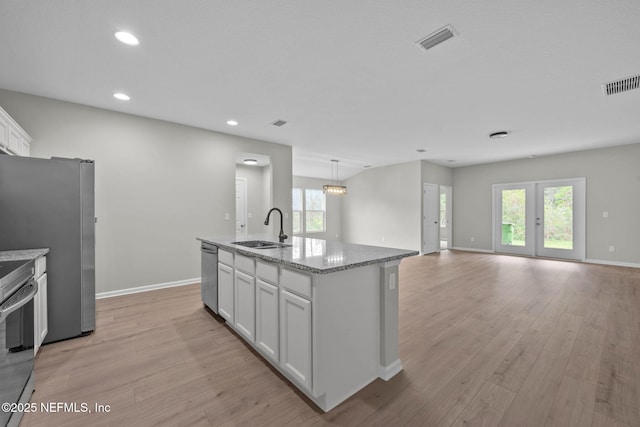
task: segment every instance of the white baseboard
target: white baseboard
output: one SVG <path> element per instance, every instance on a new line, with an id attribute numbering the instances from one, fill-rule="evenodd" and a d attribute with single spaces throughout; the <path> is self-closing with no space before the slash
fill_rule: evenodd
<path id="1" fill-rule="evenodd" d="M 119 290 L 96 293 L 96 299 L 108 298 L 113 297 L 132 294 L 168 288 L 188 285 L 202 282 L 199 276 L 198 278 L 188 279 L 170 282 L 163 283 L 130 288 Z"/>
<path id="2" fill-rule="evenodd" d="M 380 366 L 378 370 L 378 376 L 385 381 L 387 381 L 403 370 L 403 368 L 400 359 L 396 359 L 395 361 L 390 364 L 386 366 Z"/>
<path id="3" fill-rule="evenodd" d="M 640 268 L 640 264 L 636 263 L 623 262 L 611 261 L 602 260 L 590 259 L 585 259 L 584 262 L 589 263 L 607 265 L 618 266 L 625 267 Z"/>
<path id="4" fill-rule="evenodd" d="M 583 260 L 567 260 L 569 261 L 573 261 L 589 263 L 596 264 L 616 266 L 636 268 L 640 268 L 640 263 L 622 262 L 612 261 L 593 259 L 585 259 Z M 450 249 L 465 251 L 486 253 L 496 253 L 495 251 L 491 250 L 458 247 L 454 247 Z M 508 253 L 504 255 L 509 255 Z"/>
<path id="5" fill-rule="evenodd" d="M 494 253 L 496 252 L 492 250 L 482 249 L 473 248 L 457 247 L 455 246 L 450 249 L 456 250 L 473 252 L 488 253 Z"/>

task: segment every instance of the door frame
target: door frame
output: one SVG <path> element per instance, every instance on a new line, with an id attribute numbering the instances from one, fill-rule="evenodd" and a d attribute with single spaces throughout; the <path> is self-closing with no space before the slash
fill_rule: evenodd
<path id="1" fill-rule="evenodd" d="M 422 212 L 422 238 L 421 251 L 423 255 L 433 253 L 440 253 L 440 185 L 431 183 L 423 183 Z M 433 218 L 435 218 L 436 227 L 435 230 L 435 245 L 428 247 L 429 227 L 433 226 Z M 427 188 L 433 190 L 434 194 L 432 199 L 428 201 L 427 192 Z M 426 217 L 431 216 L 430 219 Z"/>
<path id="2" fill-rule="evenodd" d="M 533 257 L 546 257 L 562 259 L 570 259 L 582 261 L 586 260 L 586 177 L 570 178 L 498 184 L 492 184 L 492 248 L 493 252 L 521 255 L 525 255 Z M 573 203 L 573 228 L 574 244 L 573 255 L 563 249 L 544 249 L 540 243 L 541 237 L 543 242 L 543 231 L 539 232 L 538 229 L 543 230 L 543 223 L 536 225 L 536 218 L 544 217 L 540 213 L 541 205 L 540 188 L 548 184 L 559 185 L 573 185 L 575 189 Z M 498 233 L 498 223 L 502 221 L 499 215 L 497 190 L 522 188 L 526 190 L 525 203 L 526 218 L 525 223 L 526 233 L 525 237 L 526 245 L 520 250 L 510 246 L 511 251 L 501 251 L 502 246 Z"/>
<path id="3" fill-rule="evenodd" d="M 446 225 L 445 227 L 447 231 L 447 245 L 446 249 L 452 249 L 452 238 L 453 234 L 452 229 L 452 198 L 453 186 L 441 185 L 439 187 L 439 196 L 444 192 L 446 196 L 445 213 L 446 211 L 445 218 L 439 218 L 441 222 L 444 220 Z M 439 244 L 441 244 L 442 237 L 440 234 L 439 239 Z M 441 231 L 443 227 L 439 227 L 439 231 Z M 440 206 L 440 200 L 438 200 L 439 204 Z"/>
<path id="4" fill-rule="evenodd" d="M 235 229 L 236 239 L 246 239 L 248 233 L 247 214 L 248 209 L 247 204 L 247 179 L 243 177 L 236 177 L 236 197 L 237 195 L 238 182 L 241 182 L 244 187 L 244 191 L 242 197 L 244 198 L 243 202 L 244 212 L 237 212 L 237 202 L 236 205 L 236 209 L 235 218 L 236 224 L 240 216 L 240 221 L 244 223 L 244 227 L 242 227 L 242 236 L 238 236 L 238 232 L 237 228 Z"/>

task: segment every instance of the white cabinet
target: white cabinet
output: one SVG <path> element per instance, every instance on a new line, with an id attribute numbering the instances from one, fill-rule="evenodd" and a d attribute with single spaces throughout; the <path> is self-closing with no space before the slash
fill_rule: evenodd
<path id="1" fill-rule="evenodd" d="M 311 370 L 312 366 L 311 329 L 311 302 L 281 288 L 280 294 L 280 365 L 282 369 L 293 377 L 304 388 L 311 390 L 312 383 Z"/>
<path id="2" fill-rule="evenodd" d="M 0 113 L 0 150 L 1 150 L 6 152 L 8 143 L 9 126 L 8 122 L 5 118 L 1 110 Z"/>
<path id="3" fill-rule="evenodd" d="M 8 147 L 9 151 L 13 152 L 14 154 L 21 155 L 22 151 L 22 140 L 20 135 L 16 129 L 10 126 L 9 130 L 8 143 Z"/>
<path id="4" fill-rule="evenodd" d="M 234 324 L 237 331 L 244 336 L 245 339 L 253 343 L 255 339 L 255 278 L 245 273 L 235 270 L 235 300 L 234 313 L 235 317 Z"/>
<path id="5" fill-rule="evenodd" d="M 30 148 L 31 138 L 13 119 L 5 110 L 0 107 L 0 149 L 5 153 L 22 156 L 30 156 Z"/>
<path id="6" fill-rule="evenodd" d="M 273 362 L 279 363 L 279 328 L 278 305 L 278 288 L 258 278 L 256 280 L 256 333 L 255 344 L 260 351 Z"/>
<path id="7" fill-rule="evenodd" d="M 42 256 L 35 260 L 35 279 L 38 285 L 38 290 L 34 298 L 34 354 L 38 354 L 37 353 L 48 332 L 48 311 L 46 263 L 46 257 Z"/>
<path id="8" fill-rule="evenodd" d="M 285 268 L 280 268 L 275 264 L 239 254 L 218 250 L 218 303 L 219 315 L 224 318 L 229 326 L 239 334 L 300 387 L 308 392 L 312 392 L 312 319 L 311 315 L 312 301 L 312 277 L 306 274 Z"/>
<path id="9" fill-rule="evenodd" d="M 219 315 L 226 319 L 228 322 L 233 323 L 234 319 L 234 277 L 233 268 L 220 262 L 218 264 L 218 305 Z"/>

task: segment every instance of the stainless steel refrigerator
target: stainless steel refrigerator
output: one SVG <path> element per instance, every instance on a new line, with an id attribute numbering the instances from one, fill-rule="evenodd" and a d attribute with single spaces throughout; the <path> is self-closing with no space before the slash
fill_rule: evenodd
<path id="1" fill-rule="evenodd" d="M 94 191 L 94 162 L 89 160 L 52 158 L 48 159 L 0 155 L 0 250 L 50 248 L 47 258 L 48 306 L 48 334 L 44 342 L 48 343 L 87 334 L 95 329 L 95 214 Z"/>

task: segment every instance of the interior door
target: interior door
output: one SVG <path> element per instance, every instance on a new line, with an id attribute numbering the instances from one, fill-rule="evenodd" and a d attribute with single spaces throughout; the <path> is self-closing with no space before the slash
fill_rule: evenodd
<path id="1" fill-rule="evenodd" d="M 435 184 L 423 183 L 423 209 L 424 213 L 423 220 L 423 254 L 428 254 L 440 251 L 439 232 L 440 200 L 439 190 L 439 186 Z"/>
<path id="2" fill-rule="evenodd" d="M 449 249 L 453 246 L 452 243 L 452 187 L 448 186 L 444 186 L 440 185 L 440 212 L 439 216 L 440 222 L 440 226 L 439 230 L 440 234 L 439 238 L 440 242 L 440 249 Z"/>
<path id="3" fill-rule="evenodd" d="M 246 199 L 247 183 L 246 179 L 242 178 L 236 178 L 236 239 L 241 240 L 245 239 L 247 236 L 247 219 L 247 212 L 246 205 L 247 201 Z"/>
<path id="4" fill-rule="evenodd" d="M 496 252 L 581 260 L 585 259 L 585 178 L 510 184 L 494 185 L 494 247 Z"/>

